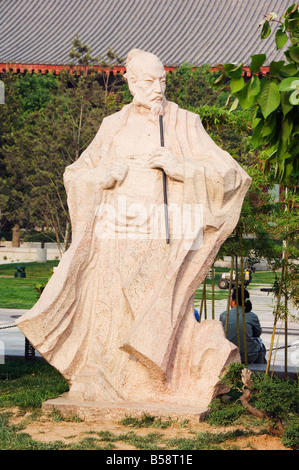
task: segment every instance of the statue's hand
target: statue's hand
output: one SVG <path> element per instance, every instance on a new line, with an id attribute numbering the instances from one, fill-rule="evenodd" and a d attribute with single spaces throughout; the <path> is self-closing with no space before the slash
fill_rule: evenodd
<path id="1" fill-rule="evenodd" d="M 150 156 L 149 160 L 149 164 L 150 168 L 159 168 L 164 170 L 169 177 L 180 181 L 184 181 L 184 168 L 182 164 L 178 161 L 171 151 L 164 147 L 160 147 Z"/>
<path id="2" fill-rule="evenodd" d="M 129 166 L 122 162 L 115 162 L 109 171 L 106 173 L 104 182 L 103 187 L 103 189 L 107 189 L 111 188 L 117 184 L 121 184 L 124 180 L 128 172 Z"/>

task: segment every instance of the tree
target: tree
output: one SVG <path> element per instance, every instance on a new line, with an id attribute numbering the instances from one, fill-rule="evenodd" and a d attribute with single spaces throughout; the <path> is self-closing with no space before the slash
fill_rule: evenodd
<path id="1" fill-rule="evenodd" d="M 225 149 L 237 160 L 243 163 L 253 157 L 253 153 L 250 147 L 248 136 L 249 130 L 249 112 L 240 110 L 236 113 L 229 113 L 225 107 L 229 94 L 226 90 L 221 90 L 211 87 L 215 78 L 215 72 L 212 73 L 209 65 L 198 67 L 185 63 L 175 70 L 168 73 L 166 79 L 166 98 L 177 103 L 181 107 L 199 115 L 206 130 L 219 146 Z"/>
<path id="2" fill-rule="evenodd" d="M 279 21 L 275 12 L 266 15 L 261 24 L 261 38 L 266 39 L 271 33 L 270 22 L 279 22 L 275 35 L 275 43 L 278 50 L 287 45 L 285 53 L 287 61 L 270 62 L 269 75 L 262 77 L 261 66 L 266 62 L 266 54 L 251 55 L 250 71 L 252 75 L 249 80 L 245 82 L 242 69 L 243 64 L 237 65 L 229 62 L 218 67 L 222 74 L 213 82 L 215 87 L 229 88 L 231 94 L 235 99 L 230 109 L 231 113 L 240 105 L 243 109 L 252 111 L 252 131 L 251 144 L 260 151 L 263 162 L 264 173 L 268 176 L 268 183 L 280 183 L 282 190 L 279 201 L 272 203 L 270 216 L 266 229 L 271 238 L 276 241 L 276 250 L 273 257 L 269 259 L 274 269 L 280 268 L 281 274 L 274 286 L 277 297 L 277 305 L 274 312 L 274 325 L 267 369 L 268 373 L 270 363 L 277 320 L 281 318 L 285 318 L 285 328 L 287 334 L 288 303 L 290 301 L 298 306 L 298 267 L 295 261 L 298 257 L 298 208 L 299 204 L 297 191 L 298 187 L 299 165 L 298 157 L 299 149 L 299 13 L 297 4 L 293 4 L 286 11 Z M 286 333 L 285 346 L 285 366 L 287 374 L 287 335 Z M 239 222 L 237 229 L 241 226 Z"/>
<path id="3" fill-rule="evenodd" d="M 299 99 L 299 13 L 297 4 L 293 4 L 286 11 L 281 20 L 277 20 L 277 15 L 273 13 L 268 14 L 262 23 L 261 38 L 266 39 L 271 33 L 270 21 L 277 21 L 280 25 L 276 31 L 275 38 L 276 47 L 279 51 L 289 41 L 285 54 L 287 61 L 270 62 L 269 74 L 263 77 L 261 73 L 261 66 L 266 62 L 266 54 L 251 55 L 250 69 L 252 76 L 246 83 L 243 76 L 242 64 L 226 63 L 219 67 L 222 73 L 215 82 L 214 86 L 222 86 L 228 79 L 231 95 L 235 97 L 231 110 L 235 109 L 240 104 L 242 109 L 252 109 L 252 142 L 255 147 L 263 150 L 265 157 L 264 169 L 268 173 L 273 167 L 275 180 L 286 185 L 292 177 L 297 179 L 299 175 L 299 164 L 298 160 L 299 146 L 299 115 L 298 111 Z"/>
<path id="4" fill-rule="evenodd" d="M 16 75 L 11 72 L 7 72 L 2 75 L 2 79 L 5 85 L 5 103 L 1 105 L 0 122 L 0 127 L 1 131 L 0 136 L 0 228 L 13 227 L 13 246 L 19 246 L 19 228 L 24 222 L 18 211 L 21 201 L 21 195 L 19 189 L 19 182 L 10 179 L 10 175 L 6 165 L 5 154 L 4 148 L 8 145 L 11 136 L 15 130 L 21 128 L 22 98 L 18 88 L 18 79 Z"/>
<path id="5" fill-rule="evenodd" d="M 106 102 L 108 102 L 110 97 L 113 105 L 115 95 L 114 97 L 115 92 L 124 82 L 123 76 L 119 73 L 116 73 L 113 77 L 111 76 L 114 65 L 120 66 L 124 64 L 124 58 L 119 57 L 116 51 L 113 51 L 110 47 L 108 50 L 105 58 L 99 56 L 95 57 L 92 56 L 92 50 L 89 46 L 82 43 L 78 35 L 78 33 L 72 41 L 72 49 L 69 55 L 72 60 L 69 64 L 72 72 L 79 72 L 82 66 L 85 74 L 92 74 L 94 70 L 93 67 L 97 64 L 101 69 L 98 74 L 99 80 L 104 89 Z"/>
<path id="6" fill-rule="evenodd" d="M 96 133 L 104 116 L 112 112 L 111 107 L 106 106 L 105 93 L 100 84 L 97 74 L 85 73 L 84 69 L 75 74 L 72 70 L 64 70 L 59 76 L 46 99 L 41 102 L 28 94 L 25 99 L 30 100 L 31 106 L 22 111 L 19 125 L 14 126 L 4 135 L 3 152 L 6 176 L 4 180 L 6 202 L 4 208 L 4 212 L 10 220 L 16 215 L 21 226 L 35 225 L 41 228 L 45 226 L 55 232 L 58 245 L 62 253 L 67 247 L 70 240 L 70 223 L 62 175 L 66 166 L 74 162 L 88 145 Z M 85 66 L 91 67 L 86 58 L 86 48 L 82 48 Z M 19 88 L 24 89 L 28 79 Z M 45 85 L 42 96 L 48 88 Z M 14 201 L 13 207 L 10 201 Z"/>
<path id="7" fill-rule="evenodd" d="M 181 108 L 188 109 L 191 107 L 196 108 L 203 105 L 212 106 L 217 105 L 218 107 L 224 105 L 228 96 L 228 92 L 220 92 L 211 86 L 214 80 L 214 74 L 211 73 L 211 68 L 209 65 L 205 65 L 198 67 L 194 67 L 190 64 L 184 63 L 176 69 L 168 73 L 166 79 L 166 96 L 168 100 L 176 102 Z"/>

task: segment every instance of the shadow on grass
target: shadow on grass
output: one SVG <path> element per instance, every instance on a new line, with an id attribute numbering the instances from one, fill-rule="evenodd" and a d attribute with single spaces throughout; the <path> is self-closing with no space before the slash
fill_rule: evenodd
<path id="1" fill-rule="evenodd" d="M 14 361 L 6 361 L 6 363 L 0 366 L 0 407 L 4 407 L 17 406 L 23 408 L 36 408 L 41 407 L 43 401 L 48 399 L 57 397 L 68 390 L 68 385 L 66 381 L 59 372 L 43 360 L 38 359 L 34 361 L 26 361 L 22 360 Z"/>

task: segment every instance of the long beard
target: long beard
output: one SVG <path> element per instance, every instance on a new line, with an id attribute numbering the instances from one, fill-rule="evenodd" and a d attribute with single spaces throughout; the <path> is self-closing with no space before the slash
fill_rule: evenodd
<path id="1" fill-rule="evenodd" d="M 156 123 L 157 121 L 158 116 L 162 115 L 163 117 L 164 113 L 164 108 L 166 101 L 164 95 L 162 99 L 163 100 L 153 102 L 153 104 L 150 110 L 150 112 L 148 118 L 150 122 Z"/>
<path id="2" fill-rule="evenodd" d="M 133 101 L 134 105 L 138 107 L 144 107 L 145 109 L 149 109 L 148 118 L 148 119 L 151 123 L 156 124 L 158 121 L 158 116 L 160 115 L 164 116 L 164 109 L 166 102 L 166 100 L 164 96 L 163 96 L 161 101 L 153 101 L 151 106 L 150 108 L 140 101 L 136 95 L 135 94 Z"/>
<path id="3" fill-rule="evenodd" d="M 157 116 L 165 114 L 164 113 L 163 101 L 158 101 L 160 102 L 154 102 L 152 107 L 151 108 L 149 116 L 149 119 L 152 120 L 156 121 Z"/>

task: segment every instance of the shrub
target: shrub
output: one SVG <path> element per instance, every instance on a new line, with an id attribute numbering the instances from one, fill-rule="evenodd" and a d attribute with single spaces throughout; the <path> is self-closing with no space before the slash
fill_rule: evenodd
<path id="1" fill-rule="evenodd" d="M 266 413 L 269 418 L 274 419 L 279 418 L 282 420 L 287 419 L 290 414 L 298 411 L 298 390 L 296 381 L 288 379 L 281 379 L 275 376 L 272 378 L 264 374 L 257 374 L 253 376 L 254 387 L 257 391 L 256 397 L 253 397 L 254 403 L 257 408 Z"/>
<path id="2" fill-rule="evenodd" d="M 211 405 L 211 413 L 208 419 L 211 424 L 220 425 L 225 425 L 229 424 L 237 418 L 242 413 L 241 408 L 241 403 L 244 407 L 242 411 L 246 410 L 255 416 L 268 422 L 268 430 L 270 434 L 283 437 L 290 447 L 298 445 L 299 426 L 298 421 L 294 421 L 293 417 L 297 415 L 299 402 L 298 385 L 296 381 L 288 379 L 281 379 L 275 376 L 271 378 L 267 375 L 262 373 L 254 374 L 243 365 L 239 363 L 234 363 L 229 366 L 225 375 L 221 381 L 231 388 L 230 395 L 235 398 L 233 403 L 226 403 L 220 399 L 214 399 Z"/>
<path id="3" fill-rule="evenodd" d="M 238 402 L 230 402 L 225 404 L 220 398 L 215 398 L 210 405 L 210 409 L 211 411 L 207 419 L 208 423 L 215 426 L 227 426 L 231 424 L 240 416 L 245 413 L 243 406 Z"/>
<path id="4" fill-rule="evenodd" d="M 286 447 L 291 448 L 294 450 L 299 450 L 299 418 L 297 417 L 293 417 L 289 422 L 285 430 L 282 440 L 282 442 Z"/>

